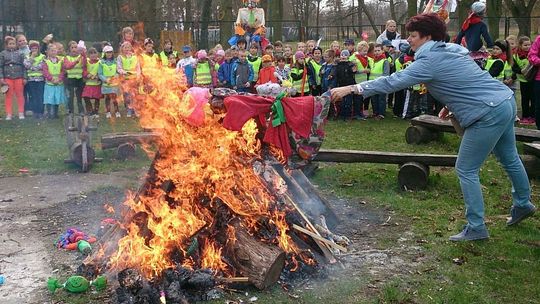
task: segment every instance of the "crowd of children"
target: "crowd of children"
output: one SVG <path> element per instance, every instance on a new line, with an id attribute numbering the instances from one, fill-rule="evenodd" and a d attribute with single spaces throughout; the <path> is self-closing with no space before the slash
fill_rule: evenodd
<path id="1" fill-rule="evenodd" d="M 7 121 L 13 118 L 13 98 L 17 97 L 18 119 L 25 119 L 25 111 L 31 111 L 34 118 L 58 118 L 59 105 L 65 105 L 67 113 L 99 115 L 101 98 L 105 101 L 105 118 L 122 117 L 118 102 L 123 99 L 126 117 L 130 117 L 136 114 L 130 105 L 133 99 L 130 92 L 122 91 L 119 87 L 119 82 L 136 84 L 153 74 L 152 70 L 165 67 L 184 73 L 188 86 L 214 88 L 221 87 L 233 89 L 240 93 L 255 93 L 258 86 L 269 83 L 289 85 L 295 96 L 319 95 L 335 87 L 359 83 L 400 72 L 414 61 L 414 55 L 405 40 L 391 41 L 386 39 L 377 44 L 347 39 L 341 44 L 334 40 L 325 51 L 313 40 L 292 45 L 276 41 L 261 48 L 259 44 L 249 44 L 243 39 L 239 39 L 236 45 L 224 50 L 220 44 L 209 50 L 199 50 L 195 52 L 190 45 L 184 45 L 178 53 L 171 40 L 163 40 L 163 50 L 157 54 L 153 40 L 147 37 L 142 43 L 134 40 L 134 31 L 128 27 L 122 29 L 122 39 L 116 56 L 112 44 L 105 41 L 87 49 L 83 42 L 70 41 L 67 45 L 67 53 L 61 43 L 53 41 L 52 35 L 46 36 L 41 43 L 31 39 L 28 43 L 24 35 L 6 36 L 4 40 L 5 50 L 0 53 L 0 84 L 6 92 L 5 105 Z M 387 116 L 387 108 L 391 107 L 393 116 L 407 119 L 423 114 L 436 114 L 441 106 L 426 90 L 422 83 L 390 95 L 377 95 L 365 100 L 361 95 L 349 95 L 331 109 L 330 117 L 346 120 L 372 118 L 380 120 Z M 534 124 L 535 101 L 533 84 L 522 76 L 522 71 L 528 64 L 527 54 L 532 43 L 528 37 L 518 38 L 511 36 L 504 40 L 496 41 L 490 57 L 483 68 L 515 90 L 519 81 L 523 114 L 521 120 L 522 124 Z"/>

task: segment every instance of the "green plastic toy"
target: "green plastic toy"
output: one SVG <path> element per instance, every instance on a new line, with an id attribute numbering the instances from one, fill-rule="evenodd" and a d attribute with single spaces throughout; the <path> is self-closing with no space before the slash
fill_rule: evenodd
<path id="1" fill-rule="evenodd" d="M 58 289 L 62 288 L 69 292 L 74 293 L 81 293 L 86 292 L 93 285 L 97 291 L 101 291 L 105 289 L 107 284 L 107 279 L 103 276 L 98 276 L 95 280 L 89 281 L 85 278 L 81 276 L 72 276 L 67 279 L 66 283 L 60 284 L 57 278 L 49 278 L 47 282 L 47 287 L 50 292 L 53 293 Z"/>

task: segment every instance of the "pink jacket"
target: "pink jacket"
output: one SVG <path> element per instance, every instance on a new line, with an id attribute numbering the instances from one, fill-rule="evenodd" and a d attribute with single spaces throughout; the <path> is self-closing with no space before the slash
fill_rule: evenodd
<path id="1" fill-rule="evenodd" d="M 540 36 L 537 36 L 530 49 L 528 54 L 528 58 L 529 62 L 535 66 L 540 67 Z M 539 68 L 535 78 L 535 80 L 540 80 L 540 68 Z"/>

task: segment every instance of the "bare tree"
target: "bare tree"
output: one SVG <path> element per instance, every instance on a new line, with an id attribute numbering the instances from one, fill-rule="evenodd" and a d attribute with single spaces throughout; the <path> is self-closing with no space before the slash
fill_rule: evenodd
<path id="1" fill-rule="evenodd" d="M 502 0 L 487 0 L 487 8 L 488 16 L 487 21 L 489 29 L 490 35 L 496 39 L 499 37 L 500 28 L 499 30 L 500 17 L 502 12 Z"/>
<path id="2" fill-rule="evenodd" d="M 519 29 L 519 35 L 531 36 L 531 21 L 530 17 L 537 0 L 527 0 L 529 1 L 521 0 L 505 0 L 504 2 L 512 14 L 515 19 Z"/>

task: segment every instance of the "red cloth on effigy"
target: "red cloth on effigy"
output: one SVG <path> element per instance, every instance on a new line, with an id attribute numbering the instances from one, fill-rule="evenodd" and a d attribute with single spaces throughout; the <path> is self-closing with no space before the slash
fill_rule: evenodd
<path id="1" fill-rule="evenodd" d="M 271 118 L 269 123 L 266 122 L 265 115 L 271 111 L 271 107 L 274 102 L 271 98 L 259 96 L 235 95 L 224 98 L 224 102 L 227 112 L 222 125 L 229 130 L 240 131 L 245 123 L 250 119 L 258 117 L 262 125 L 266 125 L 267 129 L 264 136 L 263 141 L 271 144 L 281 149 L 286 157 L 292 156 L 292 151 L 288 136 L 289 130 L 293 131 L 298 135 L 304 138 L 308 137 L 310 133 L 313 121 L 314 109 L 314 98 L 310 96 L 291 98 L 283 98 L 282 103 L 285 116 L 286 122 L 276 127 L 272 127 Z"/>

